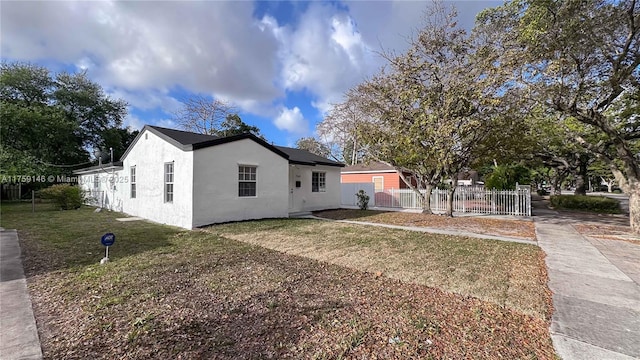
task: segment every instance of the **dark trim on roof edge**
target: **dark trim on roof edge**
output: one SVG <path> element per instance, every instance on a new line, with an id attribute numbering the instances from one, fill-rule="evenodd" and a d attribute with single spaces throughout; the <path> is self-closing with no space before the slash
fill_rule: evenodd
<path id="1" fill-rule="evenodd" d="M 344 167 L 345 164 L 334 162 L 315 161 L 311 162 L 299 161 L 291 160 L 288 154 L 274 146 L 270 144 L 266 141 L 250 133 L 246 133 L 237 135 L 214 139 L 188 145 L 184 145 L 167 135 L 159 131 L 150 125 L 145 125 L 120 158 L 121 163 L 126 157 L 141 137 L 146 129 L 169 143 L 184 151 L 192 151 L 205 148 L 227 143 L 245 139 L 250 139 L 269 150 L 289 161 L 290 164 L 295 164 L 313 166 L 320 165 L 338 167 Z"/>
<path id="2" fill-rule="evenodd" d="M 244 134 L 235 135 L 197 143 L 192 145 L 193 150 L 196 150 L 209 147 L 227 143 L 245 139 L 250 139 L 262 146 L 282 157 L 285 159 L 290 160 L 288 155 L 262 139 L 250 133 L 242 133 Z"/>

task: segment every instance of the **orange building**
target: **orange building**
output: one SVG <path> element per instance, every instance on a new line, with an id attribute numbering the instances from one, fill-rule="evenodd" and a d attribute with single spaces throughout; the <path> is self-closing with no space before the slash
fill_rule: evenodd
<path id="1" fill-rule="evenodd" d="M 391 189 L 403 189 L 407 188 L 406 184 L 402 180 L 400 176 L 394 168 L 386 164 L 372 161 L 367 164 L 358 164 L 341 168 L 341 183 L 374 183 L 375 192 L 379 192 Z"/>

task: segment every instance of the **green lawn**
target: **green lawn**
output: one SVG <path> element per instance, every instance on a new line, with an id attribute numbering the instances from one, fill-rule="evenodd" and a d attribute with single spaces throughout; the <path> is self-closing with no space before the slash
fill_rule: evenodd
<path id="1" fill-rule="evenodd" d="M 128 222 L 115 221 L 123 214 L 107 212 L 96 213 L 90 208 L 61 212 L 43 207 L 31 214 L 29 204 L 1 204 L 0 226 L 19 229 L 30 290 L 45 357 L 54 359 L 61 358 L 204 358 L 227 359 L 291 358 L 327 359 L 377 357 L 390 359 L 419 358 L 554 358 L 546 320 L 475 298 L 390 278 L 268 249 L 228 238 L 251 233 L 295 236 L 301 241 L 322 237 L 341 238 L 345 244 L 375 248 L 377 239 L 367 239 L 360 227 L 340 227 L 337 232 L 323 228 L 320 223 L 298 220 L 274 220 L 222 225 L 205 231 L 186 231 L 142 221 Z M 107 231 L 114 232 L 118 239 L 110 251 L 111 262 L 106 265 L 97 264 L 104 255 L 99 239 Z M 443 245 L 447 252 L 474 253 L 478 245 L 456 249 Z M 391 241 L 402 241 L 403 232 L 398 232 Z M 455 255 L 451 261 L 462 261 L 467 255 Z M 415 251 L 435 251 L 425 247 Z"/>

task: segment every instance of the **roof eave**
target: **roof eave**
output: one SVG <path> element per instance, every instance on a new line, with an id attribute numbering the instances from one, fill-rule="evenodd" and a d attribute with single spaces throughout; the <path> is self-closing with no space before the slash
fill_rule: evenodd
<path id="1" fill-rule="evenodd" d="M 193 144 L 192 149 L 195 150 L 206 148 L 245 139 L 250 139 L 262 146 L 282 157 L 285 159 L 290 160 L 288 155 L 267 142 L 250 133 L 242 133 L 244 134 L 235 135 L 216 139 Z"/>
<path id="2" fill-rule="evenodd" d="M 340 172 L 343 174 L 365 174 L 384 173 L 397 173 L 397 171 L 395 170 L 390 169 L 386 170 L 350 170 Z"/>
<path id="3" fill-rule="evenodd" d="M 123 170 L 123 166 L 121 165 L 113 165 L 109 164 L 109 166 L 94 166 L 75 170 L 71 173 L 78 175 L 82 175 L 91 173 L 96 172 L 104 172 L 112 170 Z"/>

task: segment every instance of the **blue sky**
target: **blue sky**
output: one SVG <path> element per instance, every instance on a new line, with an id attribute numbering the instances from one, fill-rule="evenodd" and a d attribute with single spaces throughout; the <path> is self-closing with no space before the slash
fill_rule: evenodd
<path id="1" fill-rule="evenodd" d="M 125 99 L 130 105 L 125 125 L 138 129 L 147 124 L 178 128 L 171 115 L 180 105 L 180 101 L 196 94 L 225 100 L 235 105 L 244 121 L 260 128 L 267 139 L 278 145 L 293 146 L 300 137 L 313 136 L 316 125 L 345 91 L 375 73 L 384 63 L 377 53 L 383 49 L 401 52 L 407 48 L 407 38 L 421 26 L 424 12 L 431 1 L 288 2 L 284 1 L 131 1 L 127 2 L 53 1 L 1 1 L 0 6 L 0 53 L 3 61 L 28 61 L 46 66 L 55 72 L 86 70 L 89 77 L 101 85 L 111 97 Z M 444 3 L 457 7 L 461 25 L 470 30 L 477 11 L 502 3 L 483 1 L 450 1 Z"/>

